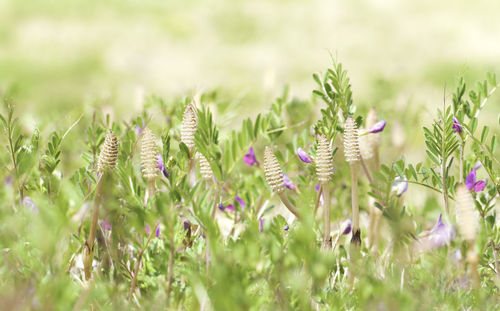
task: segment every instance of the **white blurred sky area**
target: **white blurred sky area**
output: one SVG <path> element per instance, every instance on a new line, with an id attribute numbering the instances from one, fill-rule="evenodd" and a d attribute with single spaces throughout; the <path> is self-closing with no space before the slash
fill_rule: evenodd
<path id="1" fill-rule="evenodd" d="M 376 100 L 392 104 L 403 95 L 425 104 L 441 103 L 443 85 L 452 84 L 457 74 L 463 72 L 474 78 L 482 78 L 486 70 L 497 71 L 500 66 L 500 2 L 488 0 L 408 1 L 384 0 L 355 1 L 241 0 L 166 1 L 154 0 L 67 1 L 33 0 L 28 1 L 0 0 L 0 89 L 13 88 L 20 102 L 35 107 L 41 105 L 76 105 L 95 100 L 109 100 L 134 112 L 139 110 L 143 95 L 152 93 L 169 96 L 217 87 L 229 93 L 265 104 L 281 92 L 283 85 L 289 84 L 293 94 L 302 97 L 309 97 L 314 86 L 311 73 L 327 69 L 330 64 L 330 51 L 334 52 L 349 71 L 357 101 L 372 105 Z"/>

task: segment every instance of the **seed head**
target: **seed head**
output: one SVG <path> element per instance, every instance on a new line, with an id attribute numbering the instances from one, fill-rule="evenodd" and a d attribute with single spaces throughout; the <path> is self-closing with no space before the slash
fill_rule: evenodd
<path id="1" fill-rule="evenodd" d="M 266 146 L 264 156 L 264 164 L 265 176 L 267 181 L 273 192 L 282 193 L 284 190 L 283 174 L 280 166 L 275 156 L 270 147 Z"/>
<path id="2" fill-rule="evenodd" d="M 473 241 L 477 238 L 478 226 L 478 217 L 477 213 L 475 209 L 473 197 L 466 187 L 462 184 L 457 187 L 456 192 L 456 215 L 458 227 L 460 233 L 465 240 L 469 241 Z"/>
<path id="3" fill-rule="evenodd" d="M 142 165 L 141 165 L 143 176 L 147 179 L 151 179 L 156 177 L 159 171 L 157 162 L 158 152 L 156 142 L 156 138 L 154 134 L 147 128 L 143 130 L 141 142 L 141 157 Z"/>
<path id="4" fill-rule="evenodd" d="M 200 173 L 203 179 L 207 180 L 212 180 L 213 178 L 213 172 L 210 165 L 208 161 L 201 153 L 197 153 L 199 161 L 200 169 Z"/>
<path id="5" fill-rule="evenodd" d="M 318 135 L 317 140 L 317 150 L 316 167 L 316 171 L 318 179 L 321 184 L 325 184 L 329 181 L 331 176 L 334 172 L 332 153 L 327 137 L 324 135 Z"/>
<path id="6" fill-rule="evenodd" d="M 117 138 L 113 132 L 114 131 L 109 131 L 106 137 L 98 159 L 98 167 L 97 169 L 100 174 L 107 170 L 113 170 L 116 165 L 118 154 L 118 143 Z"/>
<path id="7" fill-rule="evenodd" d="M 344 150 L 346 161 L 351 162 L 359 161 L 360 157 L 359 138 L 358 129 L 354 120 L 352 117 L 348 117 L 345 123 L 344 130 Z"/>
<path id="8" fill-rule="evenodd" d="M 195 108 L 192 104 L 188 104 L 185 109 L 181 126 L 181 141 L 187 146 L 190 151 L 192 151 L 195 145 L 194 140 L 194 136 L 196 131 L 197 125 L 196 112 Z"/>

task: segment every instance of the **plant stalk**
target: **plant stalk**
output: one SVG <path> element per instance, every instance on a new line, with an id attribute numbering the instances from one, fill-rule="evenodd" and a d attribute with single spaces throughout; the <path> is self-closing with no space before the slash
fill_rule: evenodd
<path id="1" fill-rule="evenodd" d="M 300 218 L 298 211 L 288 199 L 285 193 L 283 192 L 279 192 L 278 194 L 280 198 L 283 203 L 291 213 L 292 213 L 298 218 Z"/>
<path id="2" fill-rule="evenodd" d="M 147 191 L 146 195 L 145 204 L 155 195 L 156 190 L 156 186 L 155 179 L 153 178 L 151 178 L 147 180 Z"/>
<path id="3" fill-rule="evenodd" d="M 324 207 L 324 213 L 323 218 L 324 222 L 323 231 L 323 249 L 327 250 L 332 248 L 331 230 L 330 223 L 330 192 L 329 192 L 326 184 L 322 184 L 320 189 L 323 189 L 324 199 L 325 200 Z"/>
<path id="4" fill-rule="evenodd" d="M 173 272 L 175 256 L 175 242 L 174 229 L 173 225 L 171 225 L 170 240 L 170 256 L 168 266 L 168 273 L 167 278 L 168 282 L 167 289 L 167 305 L 171 304 L 170 303 L 170 300 L 172 288 L 173 280 Z"/>
<path id="5" fill-rule="evenodd" d="M 352 211 L 352 235 L 351 244 L 355 244 L 359 246 L 361 243 L 360 235 L 359 220 L 359 211 L 358 194 L 358 190 L 357 161 L 352 161 L 354 162 L 350 162 L 351 178 L 351 189 Z"/>
<path id="6" fill-rule="evenodd" d="M 102 199 L 102 192 L 103 186 L 107 177 L 107 173 L 104 171 L 96 186 L 94 202 L 91 219 L 91 225 L 89 235 L 84 247 L 84 261 L 83 259 L 84 267 L 84 271 L 86 280 L 91 280 L 91 272 L 93 259 L 94 249 L 94 243 L 96 235 L 97 228 L 98 222 L 99 210 Z"/>
<path id="7" fill-rule="evenodd" d="M 151 232 L 145 245 L 141 250 L 137 258 L 137 259 L 136 263 L 134 267 L 133 276 L 130 289 L 129 294 L 128 300 L 130 301 L 133 295 L 136 286 L 138 274 L 142 258 L 142 257 L 150 242 L 153 236 L 153 232 Z"/>

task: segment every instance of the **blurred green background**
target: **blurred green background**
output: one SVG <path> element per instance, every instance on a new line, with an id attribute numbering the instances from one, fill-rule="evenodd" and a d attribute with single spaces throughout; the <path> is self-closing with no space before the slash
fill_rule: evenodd
<path id="1" fill-rule="evenodd" d="M 289 84 L 293 95 L 309 97 L 314 86 L 310 75 L 330 65 L 330 51 L 336 54 L 350 73 L 356 102 L 360 104 L 396 105 L 401 98 L 432 106 L 442 102 L 443 87 L 447 84 L 450 94 L 457 73 L 464 73 L 473 79 L 482 78 L 486 70 L 496 71 L 500 64 L 500 22 L 497 15 L 500 10 L 500 2 L 488 0 L 419 1 L 375 0 L 363 1 L 283 0 L 279 1 L 263 0 L 245 1 L 199 0 L 175 1 L 146 0 L 72 1 L 38 0 L 23 1 L 1 0 L 0 8 L 0 90 L 10 90 L 21 106 L 28 107 L 33 116 L 41 112 L 49 119 L 52 109 L 73 110 L 87 103 L 101 102 L 121 107 L 120 113 L 130 115 L 140 111 L 143 96 L 152 93 L 168 97 L 217 87 L 241 100 L 242 110 L 251 111 L 257 105 L 263 106 L 279 93 L 284 84 Z"/>

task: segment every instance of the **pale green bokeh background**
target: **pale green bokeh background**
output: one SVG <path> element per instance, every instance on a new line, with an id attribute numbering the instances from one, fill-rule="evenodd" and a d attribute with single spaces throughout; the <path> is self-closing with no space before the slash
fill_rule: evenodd
<path id="1" fill-rule="evenodd" d="M 444 84 L 451 90 L 456 75 L 463 71 L 473 79 L 483 78 L 485 70 L 496 71 L 500 66 L 500 2 L 490 0 L 470 1 L 411 1 L 381 0 L 359 1 L 276 1 L 264 0 L 248 1 L 230 0 L 187 1 L 133 0 L 96 1 L 2 0 L 0 6 L 0 89 L 12 89 L 19 104 L 35 114 L 48 112 L 55 108 L 68 110 L 90 102 L 111 103 L 124 109 L 119 110 L 128 116 L 140 110 L 143 95 L 153 93 L 166 97 L 216 87 L 242 99 L 242 109 L 247 110 L 268 103 L 288 82 L 294 95 L 309 97 L 314 86 L 311 74 L 330 66 L 329 51 L 334 51 L 348 70 L 352 81 L 356 101 L 361 104 L 393 105 L 400 96 L 431 106 L 441 103 Z"/>

